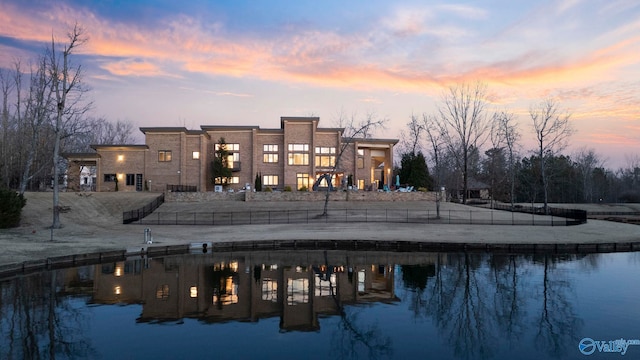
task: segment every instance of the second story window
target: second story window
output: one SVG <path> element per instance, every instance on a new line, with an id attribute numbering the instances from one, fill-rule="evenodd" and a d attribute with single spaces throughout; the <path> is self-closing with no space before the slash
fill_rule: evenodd
<path id="1" fill-rule="evenodd" d="M 288 165 L 309 165 L 309 144 L 288 144 Z"/>
<path id="2" fill-rule="evenodd" d="M 172 158 L 172 151 L 170 150 L 159 150 L 158 153 L 158 161 L 161 162 L 170 162 Z"/>
<path id="3" fill-rule="evenodd" d="M 319 167 L 334 167 L 336 160 L 336 147 L 315 147 L 315 165 Z"/>
<path id="4" fill-rule="evenodd" d="M 263 147 L 263 162 L 266 163 L 277 163 L 278 161 L 278 145 L 276 144 L 265 144 Z"/>

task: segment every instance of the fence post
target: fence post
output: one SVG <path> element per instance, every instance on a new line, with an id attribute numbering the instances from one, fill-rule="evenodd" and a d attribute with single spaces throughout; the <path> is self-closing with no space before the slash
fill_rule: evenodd
<path id="1" fill-rule="evenodd" d="M 160 213 L 156 213 L 158 214 L 157 220 L 157 224 L 160 225 Z"/>

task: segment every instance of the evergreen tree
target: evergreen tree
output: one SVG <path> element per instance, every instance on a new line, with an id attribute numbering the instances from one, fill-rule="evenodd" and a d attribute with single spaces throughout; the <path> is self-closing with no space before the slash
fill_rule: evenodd
<path id="1" fill-rule="evenodd" d="M 433 180 L 429 173 L 425 157 L 420 150 L 418 153 L 410 152 L 402 154 L 401 163 L 401 167 L 398 172 L 401 183 L 420 188 L 433 189 Z"/>
<path id="2" fill-rule="evenodd" d="M 26 200 L 23 195 L 2 186 L 0 189 L 0 228 L 7 228 L 19 226 L 22 208 L 26 205 Z"/>
<path id="3" fill-rule="evenodd" d="M 226 148 L 226 143 L 223 137 L 219 139 L 215 149 L 214 158 L 212 162 L 212 180 L 214 185 L 227 185 L 232 177 L 232 170 L 228 167 L 230 152 Z"/>

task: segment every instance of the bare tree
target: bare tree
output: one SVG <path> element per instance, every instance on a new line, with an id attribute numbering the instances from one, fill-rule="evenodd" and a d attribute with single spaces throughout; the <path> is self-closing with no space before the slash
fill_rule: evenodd
<path id="1" fill-rule="evenodd" d="M 579 149 L 574 156 L 574 161 L 579 171 L 582 183 L 583 197 L 583 201 L 588 202 L 593 202 L 593 173 L 596 168 L 603 166 L 603 162 L 593 149 L 588 149 L 585 147 Z"/>
<path id="2" fill-rule="evenodd" d="M 58 54 L 55 40 L 53 36 L 49 53 L 49 73 L 52 80 L 52 88 L 56 101 L 56 107 L 54 127 L 55 138 L 53 156 L 53 216 L 52 229 L 60 228 L 59 209 L 59 170 L 61 140 L 64 136 L 66 121 L 77 123 L 79 117 L 87 111 L 90 105 L 81 105 L 82 94 L 87 90 L 81 85 L 82 73 L 81 65 L 73 66 L 70 58 L 77 48 L 87 41 L 83 28 L 76 24 L 68 34 L 68 43 L 63 46 L 62 53 Z"/>
<path id="3" fill-rule="evenodd" d="M 0 153 L 2 161 L 0 162 L 3 166 L 3 176 L 0 176 L 8 188 L 9 185 L 9 166 L 3 161 L 8 158 L 9 146 L 8 142 L 9 136 L 9 99 L 14 89 L 14 84 L 11 79 L 9 72 L 3 69 L 0 69 L 0 89 L 2 92 L 2 111 L 0 115 L 2 128 L 2 143 L 0 149 Z"/>
<path id="4" fill-rule="evenodd" d="M 27 149 L 26 159 L 24 163 L 19 188 L 20 194 L 24 194 L 33 175 L 43 169 L 38 169 L 34 172 L 32 168 L 41 137 L 42 129 L 49 122 L 54 99 L 51 89 L 52 81 L 47 72 L 47 58 L 43 56 L 39 58 L 38 63 L 31 71 L 28 97 L 26 99 L 24 112 L 23 116 L 24 120 L 25 131 L 28 131 L 28 138 L 23 139 L 28 142 Z M 19 72 L 19 64 L 16 64 L 16 71 Z"/>
<path id="5" fill-rule="evenodd" d="M 337 122 L 342 129 L 343 127 L 342 137 L 339 150 L 336 156 L 335 162 L 328 175 L 330 179 L 333 179 L 337 171 L 340 167 L 340 160 L 347 149 L 355 146 L 354 141 L 358 138 L 369 138 L 372 131 L 385 125 L 388 120 L 387 118 L 379 118 L 375 113 L 367 113 L 365 117 L 359 120 L 355 114 L 348 118 L 345 116 L 344 111 L 341 111 Z M 330 186 L 327 186 L 322 216 L 328 216 L 328 206 L 331 188 Z"/>
<path id="6" fill-rule="evenodd" d="M 536 135 L 537 145 L 537 154 L 540 159 L 540 171 L 543 188 L 544 200 L 544 212 L 548 215 L 548 194 L 549 176 L 546 164 L 546 159 L 565 148 L 569 137 L 575 132 L 570 123 L 570 114 L 561 112 L 559 106 L 554 99 L 549 98 L 543 101 L 539 104 L 530 108 L 529 113 L 533 123 L 533 128 Z"/>
<path id="7" fill-rule="evenodd" d="M 517 125 L 513 113 L 503 111 L 496 114 L 494 119 L 498 122 L 497 129 L 504 141 L 508 154 L 509 177 L 510 189 L 510 200 L 511 206 L 513 209 L 515 196 L 515 173 L 516 158 L 518 151 L 518 143 L 521 136 L 517 129 Z"/>
<path id="8" fill-rule="evenodd" d="M 412 154 L 416 154 L 420 150 L 421 146 L 421 136 L 424 130 L 424 125 L 421 123 L 416 115 L 412 114 L 411 119 L 409 123 L 407 123 L 408 133 L 403 132 L 402 130 L 401 135 L 402 140 L 401 142 L 405 151 Z"/>
<path id="9" fill-rule="evenodd" d="M 438 108 L 437 122 L 440 133 L 445 145 L 454 156 L 456 162 L 462 173 L 463 189 L 462 202 L 466 204 L 468 193 L 469 161 L 473 150 L 479 148 L 486 139 L 486 135 L 489 129 L 489 122 L 485 113 L 486 102 L 485 98 L 487 86 L 479 81 L 472 85 L 465 83 L 452 86 L 443 94 L 441 103 Z"/>
<path id="10" fill-rule="evenodd" d="M 436 218 L 440 220 L 440 206 L 442 194 L 442 174 L 441 153 L 443 144 L 441 135 L 436 127 L 436 119 L 425 114 L 424 113 L 422 126 L 426 134 L 426 136 L 431 148 L 431 154 L 434 164 L 435 180 L 436 202 Z"/>

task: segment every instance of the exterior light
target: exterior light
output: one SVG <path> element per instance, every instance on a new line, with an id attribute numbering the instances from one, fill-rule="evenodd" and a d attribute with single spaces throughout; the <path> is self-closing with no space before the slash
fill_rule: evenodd
<path id="1" fill-rule="evenodd" d="M 114 289 L 114 294 L 117 295 L 121 295 L 121 287 L 119 286 L 115 286 Z"/>
<path id="2" fill-rule="evenodd" d="M 198 290 L 197 286 L 191 286 L 190 289 L 190 297 L 193 298 L 197 298 L 198 294 Z"/>
<path id="3" fill-rule="evenodd" d="M 118 155 L 117 157 L 117 161 L 122 162 L 124 159 L 124 155 Z"/>

